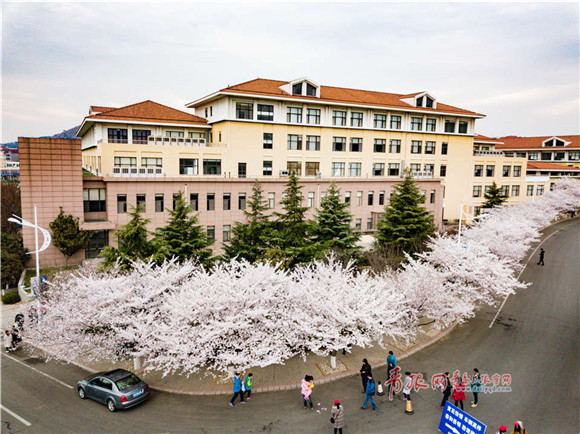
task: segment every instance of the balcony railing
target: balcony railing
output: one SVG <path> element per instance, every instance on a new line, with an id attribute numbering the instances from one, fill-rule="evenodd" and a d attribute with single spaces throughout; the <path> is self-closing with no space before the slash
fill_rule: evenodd
<path id="1" fill-rule="evenodd" d="M 122 166 L 117 166 L 113 168 L 113 176 L 116 177 L 163 177 L 163 169 L 159 167 L 152 168 L 146 167 Z"/>
<path id="2" fill-rule="evenodd" d="M 433 172 L 410 172 L 410 175 L 414 178 L 433 178 Z"/>
<path id="3" fill-rule="evenodd" d="M 150 136 L 146 139 L 99 139 L 96 143 L 109 143 L 132 144 L 168 145 L 173 146 L 195 146 L 199 147 L 218 146 L 221 144 L 210 144 L 203 138 L 168 137 L 164 136 Z"/>
<path id="4" fill-rule="evenodd" d="M 474 156 L 503 156 L 505 152 L 501 151 L 479 151 L 475 150 L 474 152 Z"/>

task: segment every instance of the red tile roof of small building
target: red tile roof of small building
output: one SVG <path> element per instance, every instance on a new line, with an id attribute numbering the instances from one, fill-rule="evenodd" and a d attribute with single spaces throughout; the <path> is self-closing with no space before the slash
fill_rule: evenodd
<path id="1" fill-rule="evenodd" d="M 564 164 L 560 164 L 549 162 L 545 162 L 527 161 L 527 169 L 538 170 L 546 170 L 555 171 L 553 170 L 562 171 L 575 171 L 580 172 L 580 168 L 571 167 Z"/>
<path id="2" fill-rule="evenodd" d="M 476 134 L 475 138 L 474 136 L 474 141 L 475 143 L 479 142 L 488 143 L 493 143 L 497 144 L 504 143 L 500 140 L 495 138 L 491 138 L 480 134 Z"/>
<path id="3" fill-rule="evenodd" d="M 407 94 L 398 94 L 373 91 L 327 86 L 320 86 L 320 98 L 304 95 L 292 95 L 279 88 L 291 82 L 259 78 L 222 89 L 218 92 L 228 92 L 252 95 L 260 95 L 273 97 L 290 98 L 298 100 L 311 100 L 315 99 L 321 101 L 347 104 L 381 106 L 387 108 L 398 108 L 406 110 L 414 110 L 438 112 L 483 117 L 482 114 L 451 106 L 441 103 L 437 100 L 437 108 L 414 107 L 401 99 L 410 98 L 425 92 L 418 92 Z M 206 96 L 187 105 L 188 106 L 195 106 L 196 103 L 206 98 Z"/>
<path id="4" fill-rule="evenodd" d="M 508 136 L 498 138 L 504 143 L 501 145 L 497 145 L 495 149 L 548 149 L 546 150 L 555 149 L 568 149 L 575 148 L 580 149 L 580 135 L 566 135 L 562 136 L 548 136 L 530 137 Z M 546 140 L 551 138 L 555 137 L 571 143 L 562 147 L 558 147 L 554 146 L 550 147 L 543 147 L 542 143 Z"/>
<path id="5" fill-rule="evenodd" d="M 120 120 L 167 123 L 192 124 L 198 124 L 207 125 L 206 119 L 148 100 L 142 102 L 119 108 L 110 110 L 105 112 L 85 117 L 86 120 L 94 119 L 107 120 Z"/>

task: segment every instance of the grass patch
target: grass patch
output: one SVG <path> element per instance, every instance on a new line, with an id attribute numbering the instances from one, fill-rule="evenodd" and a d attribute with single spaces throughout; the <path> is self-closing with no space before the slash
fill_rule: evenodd
<path id="1" fill-rule="evenodd" d="M 78 264 L 73 266 L 53 267 L 46 267 L 40 269 L 40 276 L 46 275 L 48 280 L 52 281 L 57 274 L 62 271 L 69 270 L 73 270 L 79 268 Z M 25 275 L 24 284 L 27 289 L 31 286 L 31 277 L 36 277 L 36 270 L 27 270 Z"/>
<path id="2" fill-rule="evenodd" d="M 85 177 L 94 177 L 95 175 L 89 171 L 84 168 L 82 170 L 82 176 Z"/>

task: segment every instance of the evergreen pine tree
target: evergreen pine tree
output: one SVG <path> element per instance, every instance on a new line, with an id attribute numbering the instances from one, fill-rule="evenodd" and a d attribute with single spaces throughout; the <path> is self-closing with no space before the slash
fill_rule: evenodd
<path id="1" fill-rule="evenodd" d="M 420 205 L 426 199 L 420 192 L 416 183 L 411 176 L 407 175 L 402 183 L 395 185 L 395 193 L 390 197 L 390 202 L 385 208 L 385 213 L 379 221 L 375 244 L 379 248 L 388 248 L 409 253 L 421 251 L 426 240 L 433 234 L 435 230 L 430 213 Z"/>
<path id="2" fill-rule="evenodd" d="M 55 220 L 49 223 L 49 226 L 52 231 L 52 244 L 62 252 L 65 257 L 65 264 L 68 265 L 68 260 L 78 251 L 86 247 L 91 236 L 91 232 L 79 228 L 79 217 L 73 217 L 71 213 L 65 215 L 62 207 L 60 207 L 60 211 Z"/>
<path id="3" fill-rule="evenodd" d="M 182 191 L 178 195 L 174 197 L 175 209 L 169 211 L 170 217 L 165 226 L 159 229 L 154 241 L 156 251 L 154 255 L 154 259 L 157 263 L 175 256 L 180 263 L 187 259 L 196 259 L 203 264 L 208 266 L 211 262 L 210 258 L 213 251 L 208 247 L 213 244 L 213 240 L 209 240 L 206 233 L 202 227 L 197 224 L 197 215 L 191 215 L 193 211 L 186 201 Z"/>
<path id="4" fill-rule="evenodd" d="M 19 233 L 12 235 L 2 232 L 1 235 L 1 265 L 2 285 L 3 287 L 7 285 L 11 288 L 16 287 L 26 263 L 31 257 L 27 254 L 27 250 L 23 246 L 21 236 Z"/>
<path id="5" fill-rule="evenodd" d="M 482 208 L 487 209 L 503 205 L 507 199 L 507 195 L 503 195 L 501 189 L 497 186 L 495 182 L 493 182 L 490 188 L 484 195 L 485 201 L 482 205 Z"/>
<path id="6" fill-rule="evenodd" d="M 147 238 L 149 233 L 147 229 L 147 225 L 151 220 L 142 218 L 143 208 L 139 206 L 136 208 L 131 207 L 130 213 L 131 219 L 126 225 L 121 226 L 114 235 L 118 240 L 118 247 L 108 246 L 103 249 L 99 256 L 105 258 L 101 266 L 106 269 L 114 266 L 118 259 L 121 270 L 129 271 L 131 268 L 131 261 L 144 260 L 148 260 L 154 252 L 153 245 Z"/>
<path id="7" fill-rule="evenodd" d="M 325 196 L 321 200 L 320 206 L 315 217 L 315 224 L 313 228 L 313 240 L 324 246 L 324 250 L 336 251 L 339 255 L 351 256 L 357 253 L 361 248 L 355 244 L 360 240 L 360 234 L 355 233 L 351 225 L 352 221 L 352 216 L 348 210 L 348 204 L 341 200 L 340 190 L 333 182 L 327 191 Z"/>
<path id="8" fill-rule="evenodd" d="M 247 221 L 246 223 L 236 222 L 232 230 L 232 236 L 231 240 L 228 244 L 224 244 L 224 257 L 229 260 L 235 257 L 246 260 L 253 263 L 263 258 L 267 247 L 267 238 L 270 227 L 268 217 L 265 213 L 267 209 L 266 202 L 263 198 L 263 193 L 261 184 L 257 181 L 253 184 L 252 191 L 252 195 L 247 204 L 247 209 L 243 211 Z"/>

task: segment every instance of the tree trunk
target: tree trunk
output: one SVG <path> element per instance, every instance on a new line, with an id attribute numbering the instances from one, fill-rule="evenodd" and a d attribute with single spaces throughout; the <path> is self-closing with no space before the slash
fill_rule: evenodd
<path id="1" fill-rule="evenodd" d="M 141 370 L 142 366 L 142 357 L 138 356 L 133 358 L 134 365 L 134 369 L 137 371 Z"/>
<path id="2" fill-rule="evenodd" d="M 330 365 L 332 369 L 336 369 L 336 352 L 332 352 L 330 355 Z"/>

